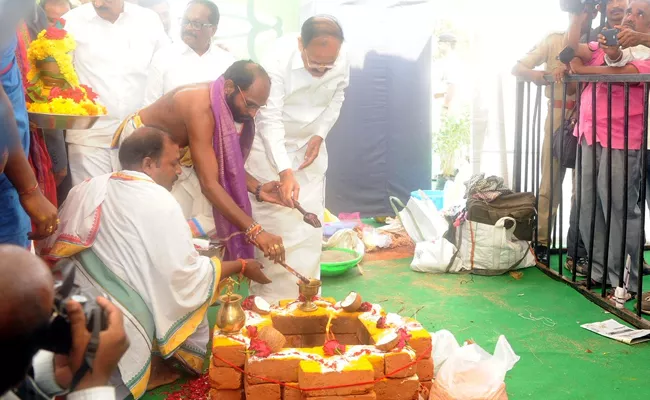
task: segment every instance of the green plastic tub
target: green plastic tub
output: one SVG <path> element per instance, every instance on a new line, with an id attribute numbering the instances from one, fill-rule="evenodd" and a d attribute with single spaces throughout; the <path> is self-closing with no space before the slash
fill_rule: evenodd
<path id="1" fill-rule="evenodd" d="M 354 256 L 354 258 L 350 260 L 343 261 L 337 262 L 321 262 L 321 275 L 329 277 L 342 275 L 359 264 L 363 257 L 363 256 L 358 253 L 354 250 L 339 248 L 331 248 L 323 250 L 323 255 L 326 252 L 337 252 L 350 254 Z"/>

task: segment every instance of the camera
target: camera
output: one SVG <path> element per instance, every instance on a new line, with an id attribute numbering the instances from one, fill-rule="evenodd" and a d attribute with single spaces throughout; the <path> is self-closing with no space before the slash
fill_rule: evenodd
<path id="1" fill-rule="evenodd" d="M 67 311 L 67 304 L 69 300 L 74 300 L 81 305 L 85 316 L 87 329 L 94 335 L 107 328 L 107 319 L 103 310 L 95 300 L 100 291 L 86 290 L 82 291 L 80 287 L 74 283 L 76 266 L 74 261 L 69 259 L 63 259 L 53 267 L 52 272 L 55 281 L 54 288 L 55 293 L 54 306 L 51 318 L 40 339 L 40 348 L 58 354 L 68 354 L 72 346 L 72 337 L 71 326 Z"/>
<path id="2" fill-rule="evenodd" d="M 594 8 L 598 5 L 605 8 L 607 4 L 608 0 L 560 0 L 560 7 L 562 11 L 571 13 L 576 14 L 583 12 L 585 9 Z"/>

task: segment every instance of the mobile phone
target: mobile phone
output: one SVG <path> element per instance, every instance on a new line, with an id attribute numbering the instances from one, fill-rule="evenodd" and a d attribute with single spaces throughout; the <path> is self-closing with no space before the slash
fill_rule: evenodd
<path id="1" fill-rule="evenodd" d="M 603 29 L 601 33 L 605 38 L 606 39 L 606 43 L 604 43 L 608 46 L 617 46 L 619 45 L 618 38 L 617 36 L 620 31 L 619 29 Z"/>

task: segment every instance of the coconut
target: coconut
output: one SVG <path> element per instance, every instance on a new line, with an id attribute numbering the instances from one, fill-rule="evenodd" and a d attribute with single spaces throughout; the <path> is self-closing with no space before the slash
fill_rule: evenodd
<path id="1" fill-rule="evenodd" d="M 376 348 L 384 352 L 388 352 L 394 349 L 398 345 L 400 337 L 399 337 L 398 333 L 393 330 L 393 331 L 386 333 L 375 345 Z"/>
<path id="2" fill-rule="evenodd" d="M 252 310 L 257 313 L 261 315 L 265 315 L 269 314 L 271 310 L 271 306 L 270 305 L 267 301 L 262 298 L 258 296 L 256 296 L 255 298 L 254 296 Z"/>
<path id="3" fill-rule="evenodd" d="M 341 302 L 341 307 L 347 312 L 356 312 L 360 307 L 362 303 L 362 298 L 358 293 L 354 292 L 350 292 L 346 298 Z"/>
<path id="4" fill-rule="evenodd" d="M 267 343 L 273 354 L 274 353 L 278 352 L 285 346 L 286 340 L 284 335 L 276 329 L 271 326 L 265 326 L 258 331 L 258 338 L 263 341 Z"/>

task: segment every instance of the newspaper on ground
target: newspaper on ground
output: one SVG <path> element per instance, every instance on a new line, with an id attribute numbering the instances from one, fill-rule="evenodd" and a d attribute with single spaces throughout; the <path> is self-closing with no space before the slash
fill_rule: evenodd
<path id="1" fill-rule="evenodd" d="M 591 323 L 582 325 L 581 327 L 598 334 L 623 343 L 631 345 L 641 343 L 646 341 L 650 341 L 650 330 L 641 330 L 628 327 L 612 319 L 601 322 Z"/>

